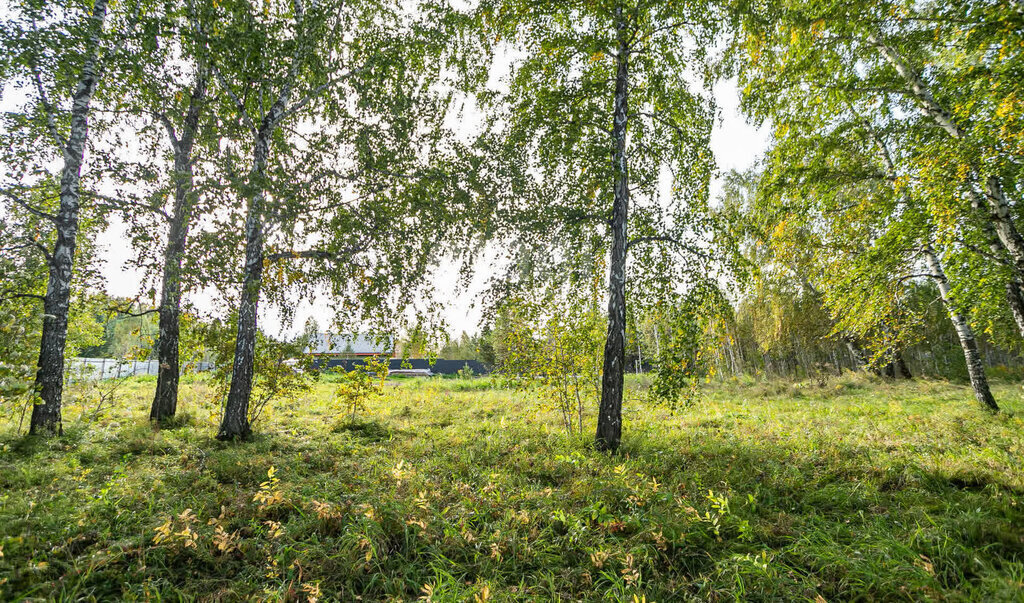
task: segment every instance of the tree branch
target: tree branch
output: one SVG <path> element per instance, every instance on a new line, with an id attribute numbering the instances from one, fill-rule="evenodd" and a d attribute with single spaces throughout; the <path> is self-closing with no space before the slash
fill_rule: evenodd
<path id="1" fill-rule="evenodd" d="M 639 112 L 632 115 L 638 116 L 636 115 L 648 117 L 675 131 L 677 135 L 685 136 L 685 132 L 680 126 L 669 121 L 659 115 L 660 114 L 649 112 Z"/>
<path id="2" fill-rule="evenodd" d="M 32 242 L 36 248 L 43 254 L 48 264 L 52 264 L 53 260 L 53 256 L 46 247 L 37 241 Z"/>
<path id="3" fill-rule="evenodd" d="M 160 312 L 160 308 L 155 308 L 135 313 L 114 307 L 111 307 L 106 310 L 125 316 L 130 317 L 140 317 Z"/>
<path id="4" fill-rule="evenodd" d="M 173 151 L 177 154 L 179 146 L 179 140 L 174 125 L 165 113 L 161 112 L 156 112 L 155 114 L 164 127 L 169 137 Z"/>
<path id="5" fill-rule="evenodd" d="M 265 255 L 265 259 L 270 262 L 274 262 L 291 259 L 316 259 L 329 261 L 337 263 L 365 249 L 364 245 L 356 245 L 338 252 L 334 252 L 323 250 L 309 250 L 280 252 Z"/>
<path id="6" fill-rule="evenodd" d="M 654 242 L 667 242 L 681 249 L 689 252 L 708 261 L 713 261 L 715 258 L 689 244 L 683 242 L 673 237 L 665 235 L 659 236 L 641 237 L 630 240 L 625 247 L 627 251 L 635 245 L 644 244 Z"/>
<path id="7" fill-rule="evenodd" d="M 34 247 L 34 242 L 31 242 L 18 245 L 12 245 L 4 247 L 0 247 L 0 253 L 15 251 L 29 248 Z"/>
<path id="8" fill-rule="evenodd" d="M 279 121 L 282 121 L 301 110 L 320 94 L 331 87 L 369 69 L 374 59 L 372 59 L 359 68 L 351 70 L 336 78 L 325 83 L 306 94 L 304 98 L 294 104 L 282 113 Z"/>
<path id="9" fill-rule="evenodd" d="M 642 36 L 639 36 L 639 31 L 635 32 L 638 34 L 630 41 L 630 54 L 638 54 L 647 51 L 643 50 L 632 50 L 634 45 L 642 44 L 657 34 L 667 30 L 674 29 L 686 25 L 693 26 L 697 23 L 685 20 L 681 20 L 677 21 L 674 21 L 660 27 L 654 28 Z"/>
<path id="10" fill-rule="evenodd" d="M 912 273 L 914 274 L 909 274 L 902 277 L 897 280 L 898 283 L 902 283 L 908 280 L 919 278 L 939 279 L 939 277 L 934 274 L 930 273 Z"/>
<path id="11" fill-rule="evenodd" d="M 142 296 L 140 295 L 133 299 L 127 300 L 128 304 L 126 308 L 123 308 L 115 305 L 107 307 L 105 311 L 123 315 L 130 317 L 139 317 L 154 313 L 158 313 L 160 311 L 159 307 L 141 311 L 136 313 L 131 311 L 132 307 L 137 304 L 141 307 L 143 306 L 139 298 Z"/>
<path id="12" fill-rule="evenodd" d="M 56 224 L 57 220 L 57 216 L 53 215 L 38 209 L 32 206 L 14 194 L 9 190 L 6 189 L 1 192 L 17 204 L 36 216 L 50 221 Z"/>
<path id="13" fill-rule="evenodd" d="M 249 115 L 244 103 L 236 94 L 215 64 L 211 64 L 211 69 L 221 85 L 235 104 L 245 124 L 254 132 L 259 131 Z"/>
<path id="14" fill-rule="evenodd" d="M 171 217 L 166 211 L 161 208 L 157 207 L 138 201 L 131 199 L 120 199 L 97 193 L 90 191 L 82 191 L 82 194 L 108 202 L 119 207 L 132 206 L 141 208 L 159 214 L 167 221 L 171 221 Z"/>
<path id="15" fill-rule="evenodd" d="M 37 67 L 34 61 L 30 61 L 29 65 L 33 75 L 33 79 L 40 97 L 40 101 L 46 115 L 47 127 L 58 148 L 63 149 L 66 147 L 67 143 L 60 134 L 56 126 L 55 109 L 48 99 Z M 33 22 L 33 30 L 36 25 Z"/>
<path id="16" fill-rule="evenodd" d="M 0 298 L 5 301 L 9 300 L 18 299 L 36 299 L 45 302 L 45 296 L 37 294 L 20 293 L 22 294 L 13 294 Z"/>
<path id="17" fill-rule="evenodd" d="M 960 128 L 953 122 L 953 116 L 941 105 L 937 102 L 928 86 L 921 78 L 904 60 L 897 50 L 883 41 L 873 33 L 867 35 L 867 42 L 880 51 L 905 82 L 913 96 L 917 99 L 923 110 L 930 117 L 955 139 L 963 138 Z"/>

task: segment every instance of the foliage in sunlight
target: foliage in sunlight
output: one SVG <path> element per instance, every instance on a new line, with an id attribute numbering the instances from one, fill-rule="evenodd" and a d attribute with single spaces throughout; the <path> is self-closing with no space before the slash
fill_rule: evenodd
<path id="1" fill-rule="evenodd" d="M 341 370 L 334 393 L 334 398 L 339 407 L 349 415 L 347 419 L 350 423 L 355 421 L 357 412 L 364 412 L 368 410 L 367 403 L 383 395 L 385 383 L 389 370 L 389 360 L 387 356 L 377 357 L 365 357 L 363 366 L 357 366 L 348 371 Z"/>
<path id="2" fill-rule="evenodd" d="M 540 411 L 558 410 L 567 433 L 583 434 L 584 430 L 584 417 L 600 396 L 603 342 L 605 327 L 601 314 L 592 304 L 565 302 L 537 303 L 515 298 L 504 304 L 502 310 L 513 318 L 506 329 L 501 332 L 500 346 L 503 351 L 499 372 L 528 400 L 532 400 Z"/>

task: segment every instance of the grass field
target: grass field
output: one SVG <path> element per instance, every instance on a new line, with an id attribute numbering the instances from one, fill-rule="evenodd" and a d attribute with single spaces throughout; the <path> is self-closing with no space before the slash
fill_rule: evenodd
<path id="1" fill-rule="evenodd" d="M 96 409 L 87 391 L 65 412 L 66 437 L 45 442 L 16 435 L 17 415 L 0 423 L 0 599 L 133 599 L 411 601 L 607 600 L 611 601 L 754 600 L 1024 600 L 1024 389 L 1004 381 L 993 388 L 1005 412 L 995 417 L 979 409 L 966 387 L 940 382 L 889 383 L 851 376 L 824 383 L 721 383 L 707 386 L 702 402 L 673 415 L 644 401 L 642 380 L 630 380 L 623 449 L 616 457 L 593 452 L 588 437 L 566 437 L 556 416 L 538 411 L 528 395 L 492 387 L 489 379 L 401 381 L 354 423 L 331 403 L 332 384 L 319 383 L 308 396 L 267 411 L 254 441 L 242 444 L 218 443 L 210 388 L 201 381 L 184 384 L 177 428 L 155 432 L 146 421 L 153 381 L 127 382 L 112 407 Z"/>

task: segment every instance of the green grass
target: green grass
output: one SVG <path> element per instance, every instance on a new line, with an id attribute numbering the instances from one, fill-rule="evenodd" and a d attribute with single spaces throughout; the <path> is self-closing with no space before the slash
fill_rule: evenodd
<path id="1" fill-rule="evenodd" d="M 606 600 L 615 601 L 746 600 L 1024 600 L 1024 389 L 1001 381 L 994 390 L 1005 411 L 996 417 L 979 409 L 964 386 L 934 381 L 894 383 L 849 377 L 824 383 L 731 382 L 708 385 L 703 400 L 673 416 L 643 400 L 644 380 L 630 379 L 622 453 L 612 457 L 590 450 L 589 438 L 564 436 L 556 416 L 538 410 L 529 396 L 497 388 L 490 380 L 407 380 L 388 387 L 387 395 L 354 421 L 330 405 L 331 384 L 319 384 L 309 396 L 268 410 L 252 442 L 229 445 L 215 441 L 216 409 L 209 401 L 213 391 L 200 379 L 184 384 L 176 428 L 156 432 L 145 422 L 152 382 L 128 382 L 114 405 L 97 409 L 85 391 L 65 413 L 67 436 L 58 440 L 38 440 L 16 435 L 17 415 L 0 422 L 0 599 L 239 599 L 304 600 L 319 592 L 320 601 Z M 168 539 L 153 542 L 165 522 Z"/>

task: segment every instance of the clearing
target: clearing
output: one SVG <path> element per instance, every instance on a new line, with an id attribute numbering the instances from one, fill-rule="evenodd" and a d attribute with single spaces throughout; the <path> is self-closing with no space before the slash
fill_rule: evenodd
<path id="1" fill-rule="evenodd" d="M 607 600 L 615 601 L 744 600 L 1022 600 L 1024 585 L 1024 392 L 1019 384 L 997 380 L 993 391 L 1005 411 L 995 417 L 978 408 L 967 386 L 924 380 L 898 384 L 853 375 L 824 382 L 733 382 L 708 384 L 702 401 L 673 415 L 644 401 L 644 379 L 629 380 L 623 448 L 615 457 L 590 450 L 592 415 L 584 436 L 565 436 L 558 416 L 536 408 L 529 395 L 500 388 L 487 378 L 400 381 L 353 423 L 333 402 L 333 384 L 319 382 L 309 394 L 266 411 L 252 442 L 228 445 L 214 440 L 217 410 L 209 401 L 213 389 L 201 379 L 185 380 L 179 407 L 186 412 L 175 428 L 155 432 L 146 421 L 154 381 L 136 377 L 124 385 L 114 408 L 96 411 L 90 392 L 72 390 L 65 412 L 66 437 L 47 441 L 16 435 L 17 416 L 0 421 L 0 599 L 235 599 L 404 601 Z"/>

